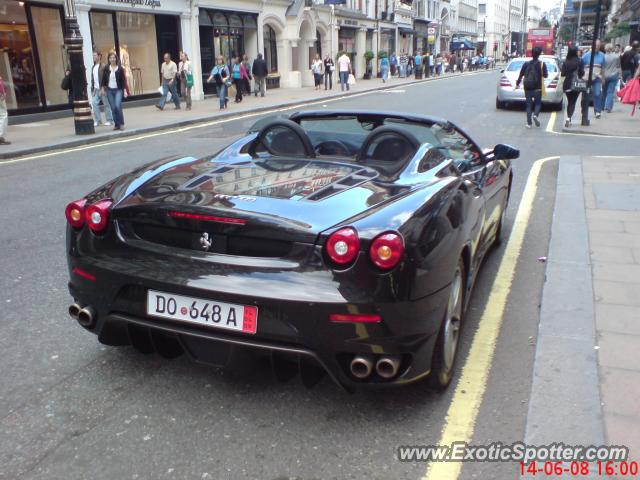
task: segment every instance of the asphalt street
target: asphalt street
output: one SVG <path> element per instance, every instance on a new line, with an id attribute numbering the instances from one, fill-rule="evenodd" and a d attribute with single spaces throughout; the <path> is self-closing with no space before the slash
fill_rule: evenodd
<path id="1" fill-rule="evenodd" d="M 390 391 L 345 393 L 327 379 L 310 391 L 296 381 L 277 383 L 266 366 L 258 363 L 245 371 L 227 372 L 191 363 L 184 357 L 172 361 L 137 353 L 133 349 L 105 347 L 68 317 L 67 273 L 64 246 L 64 205 L 121 173 L 163 156 L 211 154 L 238 137 L 261 116 L 252 116 L 205 127 L 148 138 L 134 138 L 107 146 L 0 166 L 0 303 L 3 309 L 0 318 L 0 479 L 289 479 L 420 479 L 426 474 L 426 463 L 400 463 L 396 457 L 399 445 L 431 445 L 438 442 L 455 384 L 444 394 L 434 393 L 421 384 Z M 495 111 L 496 71 L 468 77 L 457 77 L 356 96 L 312 108 L 371 109 L 425 113 L 445 117 L 464 127 L 484 148 L 506 142 L 521 148 L 521 158 L 514 162 L 514 182 L 507 225 L 510 229 L 532 163 L 539 158 L 569 154 L 618 155 L 638 153 L 633 140 L 553 134 L 545 130 L 550 113 L 542 113 L 543 128 L 526 130 L 523 110 Z M 538 311 L 544 278 L 544 264 L 537 259 L 547 254 L 558 162 L 547 162 L 541 174 L 532 215 L 508 301 L 472 443 L 523 441 L 536 345 Z M 479 278 L 467 316 L 458 366 L 462 364 L 488 298 L 503 250 L 503 246 L 488 257 Z M 460 478 L 518 478 L 517 464 L 466 464 Z"/>

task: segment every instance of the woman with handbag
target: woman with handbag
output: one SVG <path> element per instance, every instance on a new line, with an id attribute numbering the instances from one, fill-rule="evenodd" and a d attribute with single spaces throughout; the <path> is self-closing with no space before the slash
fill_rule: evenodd
<path id="1" fill-rule="evenodd" d="M 101 95 L 106 95 L 111 108 L 114 124 L 114 130 L 121 130 L 124 125 L 124 119 L 122 105 L 123 99 L 129 95 L 129 91 L 126 71 L 121 65 L 115 52 L 111 51 L 108 56 L 108 65 L 104 70 L 100 84 L 101 88 Z"/>
<path id="2" fill-rule="evenodd" d="M 562 66 L 561 72 L 561 76 L 564 77 L 563 88 L 567 101 L 566 115 L 564 124 L 567 128 L 571 126 L 571 119 L 575 111 L 577 100 L 581 92 L 580 87 L 581 80 L 584 75 L 584 68 L 578 54 L 578 49 L 572 45 L 568 50 L 566 59 Z"/>
<path id="3" fill-rule="evenodd" d="M 243 99 L 243 86 L 245 79 L 248 79 L 248 75 L 245 69 L 240 56 L 239 56 L 233 60 L 232 67 L 232 80 L 236 90 L 235 97 L 235 103 L 240 103 Z"/>
<path id="4" fill-rule="evenodd" d="M 208 79 L 207 78 L 207 83 L 215 83 L 219 99 L 220 110 L 226 109 L 228 104 L 227 91 L 230 84 L 230 77 L 229 70 L 224 61 L 224 57 L 218 55 L 216 64 L 212 70 Z"/>
<path id="5" fill-rule="evenodd" d="M 180 61 L 178 69 L 178 73 L 180 78 L 181 96 L 186 102 L 186 109 L 191 110 L 192 103 L 191 94 L 191 90 L 193 86 L 193 72 L 191 63 L 186 52 L 180 52 Z"/>
<path id="6" fill-rule="evenodd" d="M 322 83 L 322 77 L 323 75 L 322 70 L 323 66 L 323 62 L 319 54 L 315 54 L 315 56 L 311 66 L 312 74 L 313 72 L 314 80 L 315 90 L 320 90 Z"/>

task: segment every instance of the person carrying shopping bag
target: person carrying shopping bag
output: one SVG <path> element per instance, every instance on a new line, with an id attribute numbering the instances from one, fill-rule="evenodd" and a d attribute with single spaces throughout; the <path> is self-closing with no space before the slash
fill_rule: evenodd
<path id="1" fill-rule="evenodd" d="M 207 81 L 207 83 L 214 83 L 219 99 L 220 110 L 226 109 L 228 104 L 227 92 L 230 84 L 230 72 L 222 56 L 218 56 L 216 65 L 213 68 Z"/>
<path id="2" fill-rule="evenodd" d="M 181 95 L 185 100 L 187 110 L 191 110 L 192 104 L 191 92 L 193 85 L 193 74 L 192 65 L 186 52 L 180 52 L 180 62 L 178 68 L 178 75 L 180 79 Z"/>

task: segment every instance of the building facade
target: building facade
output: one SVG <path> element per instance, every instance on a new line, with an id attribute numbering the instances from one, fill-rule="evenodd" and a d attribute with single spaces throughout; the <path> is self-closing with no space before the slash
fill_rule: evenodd
<path id="1" fill-rule="evenodd" d="M 448 51 L 452 35 L 461 34 L 477 40 L 477 0 L 345 0 L 341 1 L 306 0 L 75 0 L 77 19 L 84 42 L 84 58 L 89 89 L 93 50 L 100 52 L 104 64 L 110 51 L 116 51 L 127 73 L 131 95 L 127 101 L 157 96 L 163 54 L 168 52 L 177 63 L 180 51 L 188 53 L 194 69 L 194 86 L 192 94 L 196 100 L 213 91 L 206 81 L 217 57 L 222 56 L 225 60 L 245 54 L 252 60 L 260 53 L 264 55 L 269 71 L 268 88 L 311 86 L 313 81 L 310 65 L 315 54 L 337 56 L 342 50 L 350 56 L 357 77 L 377 74 L 379 54 L 429 52 L 433 54 Z M 8 106 L 11 115 L 69 109 L 69 97 L 59 86 L 69 63 L 64 43 L 64 12 L 62 0 L 0 0 L 0 73 L 9 87 Z M 364 54 L 369 51 L 375 55 L 374 61 L 367 62 Z"/>

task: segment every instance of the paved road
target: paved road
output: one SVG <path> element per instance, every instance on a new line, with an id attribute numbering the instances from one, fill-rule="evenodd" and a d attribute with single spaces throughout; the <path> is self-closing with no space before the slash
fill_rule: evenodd
<path id="1" fill-rule="evenodd" d="M 0 479 L 75 479 L 252 478 L 351 479 L 422 478 L 427 465 L 398 462 L 395 457 L 398 445 L 434 444 L 438 441 L 453 389 L 443 394 L 430 393 L 423 384 L 387 392 L 360 392 L 349 396 L 327 380 L 309 391 L 295 381 L 282 385 L 273 380 L 265 365 L 256 365 L 251 371 L 231 373 L 193 364 L 183 358 L 173 361 L 138 354 L 129 348 L 106 348 L 66 316 L 69 300 L 64 252 L 64 206 L 115 175 L 156 158 L 178 154 L 202 155 L 214 152 L 247 129 L 258 116 L 180 133 L 130 141 L 22 163 L 0 165 L 1 226 L 0 235 L 0 365 Z M 541 157 L 571 153 L 608 154 L 615 146 L 617 154 L 633 153 L 632 141 L 553 135 L 541 130 L 525 131 L 523 111 L 494 111 L 495 73 L 428 83 L 331 102 L 325 108 L 375 108 L 435 114 L 456 121 L 486 147 L 505 141 L 521 148 L 523 156 L 516 162 L 509 228 L 532 162 Z M 544 268 L 537 258 L 546 254 L 555 188 L 555 164 L 543 168 L 532 217 L 512 288 L 473 442 L 523 440 Z M 488 258 L 471 302 L 461 353 L 464 359 L 489 293 L 503 250 L 494 251 Z M 517 478 L 516 465 L 475 465 L 464 467 L 462 478 Z"/>

